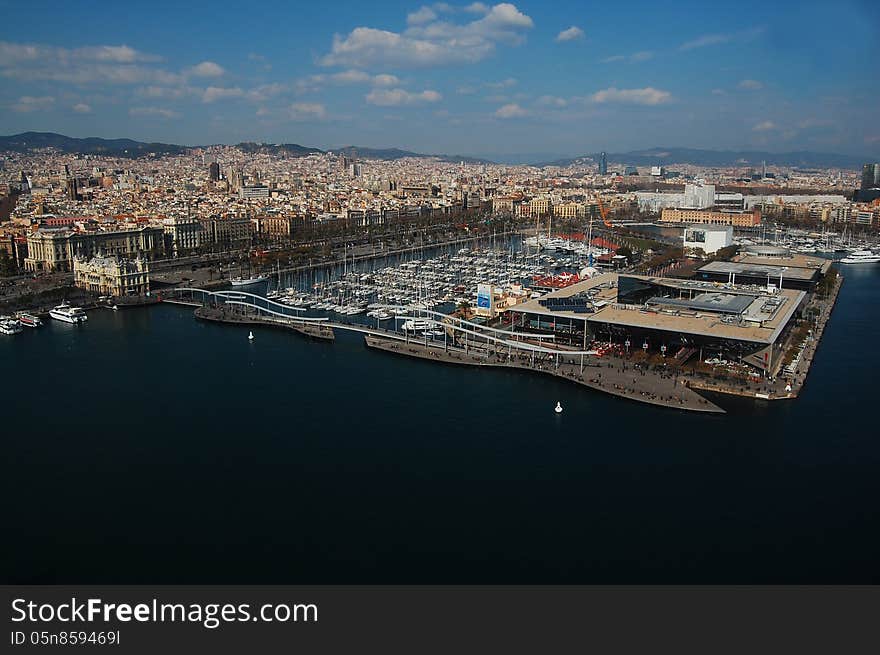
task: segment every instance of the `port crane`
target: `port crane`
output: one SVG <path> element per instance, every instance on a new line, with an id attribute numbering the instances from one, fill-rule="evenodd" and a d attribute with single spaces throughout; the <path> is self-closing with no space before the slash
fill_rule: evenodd
<path id="1" fill-rule="evenodd" d="M 597 192 L 596 197 L 599 209 L 604 225 L 610 229 L 614 226 L 608 218 L 608 213 L 607 209 L 603 203 L 601 197 Z"/>

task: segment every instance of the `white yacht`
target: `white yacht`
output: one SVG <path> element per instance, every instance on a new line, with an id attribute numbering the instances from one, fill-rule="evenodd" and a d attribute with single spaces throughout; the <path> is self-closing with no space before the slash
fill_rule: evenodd
<path id="1" fill-rule="evenodd" d="M 428 321 L 415 319 L 405 320 L 402 325 L 402 329 L 407 332 L 413 331 L 418 332 L 426 331 L 432 329 L 435 325 L 433 321 Z"/>
<path id="2" fill-rule="evenodd" d="M 70 306 L 67 302 L 53 308 L 49 313 L 50 317 L 57 320 L 69 323 L 76 324 L 84 322 L 88 319 L 87 315 L 82 308 Z"/>
<path id="3" fill-rule="evenodd" d="M 246 286 L 260 283 L 268 279 L 266 276 L 260 275 L 259 276 L 246 278 L 242 277 L 235 277 L 230 280 L 231 286 L 235 287 L 242 286 Z"/>
<path id="4" fill-rule="evenodd" d="M 22 326 L 16 321 L 6 317 L 2 317 L 0 320 L 0 334 L 12 335 L 20 333 L 23 331 Z"/>
<path id="5" fill-rule="evenodd" d="M 841 263 L 846 264 L 861 264 L 859 263 L 871 264 L 880 262 L 880 254 L 877 254 L 869 250 L 859 250 L 851 252 L 847 257 L 840 260 Z"/>

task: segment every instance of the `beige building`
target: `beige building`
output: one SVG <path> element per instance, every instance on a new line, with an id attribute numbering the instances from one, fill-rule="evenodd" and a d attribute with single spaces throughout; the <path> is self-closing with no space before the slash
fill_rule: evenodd
<path id="1" fill-rule="evenodd" d="M 708 209 L 695 209 L 663 208 L 660 221 L 668 223 L 686 223 L 733 226 L 738 227 L 752 227 L 761 224 L 761 212 L 757 208 L 751 211 L 720 211 Z"/>
<path id="2" fill-rule="evenodd" d="M 186 217 L 175 217 L 163 219 L 164 232 L 170 243 L 170 248 L 173 254 L 178 255 L 196 250 L 203 245 L 205 231 L 202 223 L 194 218 Z"/>
<path id="3" fill-rule="evenodd" d="M 89 259 L 77 256 L 74 260 L 74 277 L 76 287 L 98 294 L 117 297 L 122 296 L 138 296 L 148 294 L 150 290 L 149 283 L 149 267 L 147 261 L 141 257 L 131 260 L 116 256 L 109 256 L 99 255 Z"/>
<path id="4" fill-rule="evenodd" d="M 574 219 L 585 216 L 586 212 L 586 208 L 583 204 L 575 202 L 566 202 L 559 204 L 553 205 L 552 210 L 554 216 L 565 219 Z"/>
<path id="5" fill-rule="evenodd" d="M 547 216 L 551 211 L 551 201 L 547 198 L 534 198 L 529 201 L 529 215 L 534 217 Z"/>
<path id="6" fill-rule="evenodd" d="M 27 236 L 27 257 L 24 262 L 27 271 L 70 271 L 73 267 L 73 261 L 76 256 L 89 258 L 100 252 L 110 255 L 134 256 L 140 253 L 164 253 L 164 232 L 162 228 L 145 227 L 137 229 L 95 232 L 77 232 L 68 228 L 56 229 L 39 229 Z"/>
<path id="7" fill-rule="evenodd" d="M 239 244 L 250 241 L 254 227 L 251 220 L 246 217 L 225 216 L 227 217 L 215 217 L 201 220 L 208 241 L 217 244 Z"/>

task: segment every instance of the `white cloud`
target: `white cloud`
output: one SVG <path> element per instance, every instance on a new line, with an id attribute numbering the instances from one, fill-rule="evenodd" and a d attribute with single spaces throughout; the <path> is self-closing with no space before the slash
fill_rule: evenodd
<path id="1" fill-rule="evenodd" d="M 209 86 L 204 91 L 202 95 L 202 101 L 205 103 L 212 103 L 218 100 L 222 99 L 240 97 L 244 96 L 244 91 L 238 87 L 221 87 Z"/>
<path id="2" fill-rule="evenodd" d="M 298 80 L 296 86 L 299 93 L 314 93 L 320 91 L 325 85 L 342 85 L 369 84 L 375 86 L 395 86 L 400 84 L 400 78 L 390 74 L 379 74 L 374 76 L 360 70 L 352 69 L 332 74 L 317 74 Z"/>
<path id="3" fill-rule="evenodd" d="M 651 59 L 654 57 L 654 53 L 650 51 L 641 51 L 626 55 L 616 55 L 607 57 L 601 60 L 602 63 L 613 63 L 621 61 L 627 61 L 633 63 L 643 62 Z"/>
<path id="4" fill-rule="evenodd" d="M 776 129 L 777 127 L 775 123 L 771 121 L 764 121 L 755 125 L 752 129 L 757 132 L 761 132 L 770 131 Z"/>
<path id="5" fill-rule="evenodd" d="M 105 46 L 84 47 L 70 51 L 76 57 L 100 61 L 118 63 L 127 63 L 159 61 L 161 57 L 140 52 L 126 45 L 116 46 Z"/>
<path id="6" fill-rule="evenodd" d="M 46 110 L 52 107 L 55 102 L 55 98 L 51 96 L 21 96 L 16 102 L 11 105 L 11 110 L 22 113 L 27 113 Z"/>
<path id="7" fill-rule="evenodd" d="M 527 116 L 529 112 L 516 103 L 511 103 L 502 106 L 495 111 L 495 116 L 504 119 L 517 118 Z"/>
<path id="8" fill-rule="evenodd" d="M 281 94 L 289 90 L 287 85 L 280 83 L 272 83 L 261 85 L 247 91 L 246 96 L 248 100 L 256 102 L 263 102 L 268 99 Z"/>
<path id="9" fill-rule="evenodd" d="M 134 107 L 129 109 L 129 114 L 133 116 L 151 116 L 169 119 L 180 117 L 180 114 L 174 111 L 165 108 L 155 107 Z"/>
<path id="10" fill-rule="evenodd" d="M 470 13 L 485 14 L 489 12 L 490 8 L 485 4 L 481 2 L 475 2 L 471 4 L 464 7 L 464 11 Z"/>
<path id="11" fill-rule="evenodd" d="M 373 66 L 424 67 L 477 62 L 492 54 L 499 43 L 518 45 L 524 41 L 524 33 L 534 26 L 533 20 L 509 2 L 493 5 L 481 18 L 462 24 L 439 20 L 411 25 L 402 33 L 367 27 L 357 27 L 345 36 L 335 35 L 330 53 L 320 59 L 321 64 L 327 66 L 349 66 L 361 68 Z"/>
<path id="12" fill-rule="evenodd" d="M 656 89 L 652 87 L 647 87 L 639 89 L 619 89 L 612 87 L 594 93 L 591 97 L 592 101 L 596 103 L 624 103 L 644 105 L 657 105 L 666 103 L 671 100 L 671 95 L 668 91 Z"/>
<path id="13" fill-rule="evenodd" d="M 166 98 L 179 99 L 188 96 L 198 96 L 204 92 L 197 88 L 183 85 L 179 86 L 170 86 L 150 85 L 136 90 L 137 95 L 152 98 Z"/>
<path id="14" fill-rule="evenodd" d="M 763 84 L 759 81 L 751 79 L 745 79 L 740 81 L 738 85 L 739 88 L 749 90 L 758 90 L 763 88 Z"/>
<path id="15" fill-rule="evenodd" d="M 190 68 L 188 72 L 195 76 L 213 78 L 224 76 L 225 70 L 219 65 L 211 61 L 204 61 Z"/>
<path id="16" fill-rule="evenodd" d="M 366 83 L 371 80 L 371 76 L 363 71 L 353 70 L 349 70 L 337 73 L 330 76 L 330 79 L 335 82 L 341 84 L 357 84 Z"/>
<path id="17" fill-rule="evenodd" d="M 685 51 L 714 45 L 718 45 L 740 40 L 748 40 L 756 37 L 760 35 L 764 32 L 764 27 L 760 26 L 756 26 L 749 29 L 733 33 L 713 33 L 705 34 L 682 44 L 678 49 Z"/>
<path id="18" fill-rule="evenodd" d="M 437 13 L 430 8 L 431 7 L 423 6 L 415 12 L 408 14 L 407 19 L 407 23 L 411 25 L 417 25 L 431 22 L 437 18 Z"/>
<path id="19" fill-rule="evenodd" d="M 585 35 L 583 30 L 579 27 L 575 26 L 571 26 L 558 34 L 555 40 L 558 42 L 566 42 L 576 40 L 583 39 Z"/>
<path id="20" fill-rule="evenodd" d="M 372 83 L 377 86 L 394 86 L 400 84 L 399 78 L 393 75 L 389 74 L 379 74 L 373 77 Z"/>
<path id="21" fill-rule="evenodd" d="M 82 113 L 84 114 L 93 112 L 91 106 L 85 103 L 77 103 L 70 108 L 77 113 Z"/>
<path id="22" fill-rule="evenodd" d="M 0 75 L 15 79 L 55 81 L 81 85 L 95 83 L 124 84 L 144 83 L 175 84 L 182 82 L 182 75 L 147 65 L 162 60 L 158 56 L 138 51 L 126 45 L 114 46 L 106 45 L 81 47 L 72 49 L 38 44 L 22 44 L 0 41 Z"/>
<path id="23" fill-rule="evenodd" d="M 488 82 L 484 84 L 487 88 L 496 89 L 501 89 L 510 88 L 514 86 L 518 83 L 518 80 L 514 78 L 507 78 L 501 81 L 493 82 Z"/>
<path id="24" fill-rule="evenodd" d="M 683 43 L 679 48 L 684 51 L 714 45 L 726 43 L 732 40 L 733 36 L 729 34 L 706 34 L 690 41 Z"/>
<path id="25" fill-rule="evenodd" d="M 379 106 L 389 106 L 412 105 L 438 102 L 443 97 L 439 93 L 433 90 L 425 90 L 421 92 L 409 92 L 403 89 L 397 88 L 392 89 L 375 89 L 365 96 L 366 103 Z"/>
<path id="26" fill-rule="evenodd" d="M 327 115 L 326 109 L 323 104 L 315 103 L 292 103 L 288 109 L 288 117 L 294 121 L 305 121 L 324 120 Z"/>
<path id="27" fill-rule="evenodd" d="M 551 107 L 560 108 L 568 106 L 568 102 L 565 98 L 549 95 L 545 95 L 539 97 L 536 101 L 536 105 L 544 107 Z"/>
<path id="28" fill-rule="evenodd" d="M 80 47 L 73 49 L 37 44 L 22 44 L 5 41 L 0 41 L 0 66 L 5 66 L 17 63 L 24 64 L 31 62 L 60 62 L 65 60 L 71 62 L 92 61 L 110 63 L 129 64 L 141 62 L 151 62 L 160 61 L 160 57 L 138 51 L 126 45 L 114 46 L 105 45 Z"/>

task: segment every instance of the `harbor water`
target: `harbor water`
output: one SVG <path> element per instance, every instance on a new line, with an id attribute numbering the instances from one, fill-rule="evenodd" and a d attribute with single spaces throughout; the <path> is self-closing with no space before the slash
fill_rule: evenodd
<path id="1" fill-rule="evenodd" d="M 10 583 L 880 583 L 880 475 L 880 441 L 876 436 L 876 327 L 880 321 L 880 266 L 844 267 L 845 284 L 800 398 L 771 402 L 714 397 L 729 413 L 713 417 L 653 407 L 586 390 L 558 379 L 509 370 L 457 368 L 367 350 L 358 335 L 338 334 L 335 343 L 316 343 L 286 331 L 195 322 L 190 308 L 166 305 L 121 311 L 95 310 L 81 327 L 57 322 L 0 339 L 2 382 L 6 544 L 2 580 Z"/>

